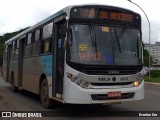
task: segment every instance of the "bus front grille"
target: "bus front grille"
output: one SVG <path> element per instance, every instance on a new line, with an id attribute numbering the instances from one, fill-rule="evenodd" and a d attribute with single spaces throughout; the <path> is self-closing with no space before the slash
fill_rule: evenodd
<path id="1" fill-rule="evenodd" d="M 118 83 L 90 83 L 91 85 L 96 86 L 112 86 L 125 85 L 130 85 L 134 83 L 132 82 L 120 82 Z"/>
<path id="2" fill-rule="evenodd" d="M 123 75 L 136 74 L 141 71 L 143 67 L 139 66 L 140 67 L 135 66 L 137 67 L 134 66 L 130 67 L 132 66 L 125 67 L 121 67 L 123 66 L 119 67 L 115 66 L 117 67 L 109 67 L 103 68 L 105 67 L 91 68 L 84 68 L 82 72 L 83 72 L 90 75 Z"/>

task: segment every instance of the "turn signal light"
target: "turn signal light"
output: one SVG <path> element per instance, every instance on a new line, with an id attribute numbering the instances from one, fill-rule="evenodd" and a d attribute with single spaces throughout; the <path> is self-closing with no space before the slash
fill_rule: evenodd
<path id="1" fill-rule="evenodd" d="M 139 86 L 139 82 L 135 81 L 134 83 L 134 87 L 135 87 Z"/>

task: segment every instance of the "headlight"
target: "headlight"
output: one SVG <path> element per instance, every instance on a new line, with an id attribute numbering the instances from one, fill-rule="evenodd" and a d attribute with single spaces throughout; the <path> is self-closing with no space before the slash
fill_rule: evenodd
<path id="1" fill-rule="evenodd" d="M 82 82 L 82 80 L 81 79 L 77 79 L 76 82 L 76 84 L 80 86 Z"/>
<path id="2" fill-rule="evenodd" d="M 72 82 L 75 82 L 77 79 L 76 75 L 75 77 L 74 75 L 71 79 Z"/>
<path id="3" fill-rule="evenodd" d="M 72 82 L 83 88 L 89 88 L 87 87 L 91 84 L 88 82 L 87 82 L 84 80 L 76 76 L 71 75 L 73 74 L 67 73 L 67 76 Z M 69 76 L 70 77 L 68 77 L 68 76 Z"/>
<path id="4" fill-rule="evenodd" d="M 86 82 L 82 83 L 82 88 L 87 88 L 89 86 L 89 82 Z"/>

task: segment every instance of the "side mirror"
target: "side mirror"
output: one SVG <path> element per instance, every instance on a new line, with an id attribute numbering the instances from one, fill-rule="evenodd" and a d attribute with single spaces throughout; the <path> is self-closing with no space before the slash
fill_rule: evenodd
<path id="1" fill-rule="evenodd" d="M 72 31 L 69 27 L 69 29 L 67 29 L 67 35 L 66 33 L 64 43 L 63 46 L 65 50 L 66 48 L 68 43 L 68 46 L 72 46 Z"/>
<path id="2" fill-rule="evenodd" d="M 69 46 L 72 46 L 72 30 L 70 28 L 67 33 L 69 34 L 67 34 L 68 38 L 68 42 Z"/>
<path id="3" fill-rule="evenodd" d="M 64 40 L 63 48 L 66 49 L 67 45 L 67 34 Z"/>

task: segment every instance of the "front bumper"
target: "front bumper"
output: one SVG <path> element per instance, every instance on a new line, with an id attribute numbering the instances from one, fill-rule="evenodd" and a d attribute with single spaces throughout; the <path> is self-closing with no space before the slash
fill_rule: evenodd
<path id="1" fill-rule="evenodd" d="M 71 83 L 67 85 L 67 86 L 64 92 L 64 101 L 65 103 L 78 104 L 98 104 L 113 103 L 129 101 L 139 100 L 144 99 L 144 79 L 141 84 L 137 87 L 125 88 L 107 89 L 84 89 L 76 85 Z M 122 95 L 121 96 L 120 98 L 111 99 L 107 99 L 107 96 L 108 92 L 117 92 L 115 91 L 120 91 Z"/>

